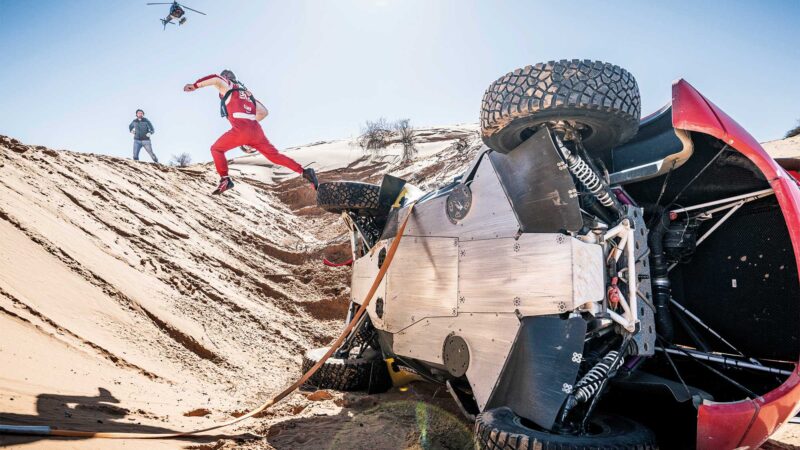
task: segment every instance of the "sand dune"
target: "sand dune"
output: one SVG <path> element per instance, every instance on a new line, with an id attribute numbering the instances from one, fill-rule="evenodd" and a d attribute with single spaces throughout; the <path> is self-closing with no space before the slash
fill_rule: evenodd
<path id="1" fill-rule="evenodd" d="M 53 425 L 66 428 L 157 432 L 186 429 L 228 419 L 254 406 L 299 375 L 300 355 L 308 348 L 324 345 L 340 331 L 349 296 L 349 269 L 323 267 L 320 259 L 346 260 L 350 249 L 339 218 L 316 209 L 314 191 L 294 175 L 257 156 L 236 157 L 231 166 L 237 188 L 221 197 L 208 195 L 217 179 L 210 164 L 177 169 L 109 157 L 25 145 L 10 138 L 0 137 L 0 424 Z M 423 432 L 444 443 L 462 442 L 470 427 L 457 416 L 447 393 L 431 386 L 419 385 L 377 396 L 333 393 L 329 399 L 315 401 L 298 392 L 257 420 L 191 440 L 161 441 L 79 441 L 80 448 L 323 448 L 345 445 L 349 448 L 413 448 Z M 385 172 L 400 176 L 425 189 L 436 188 L 461 172 L 480 148 L 475 125 L 421 129 L 419 153 L 413 163 L 401 163 L 397 144 L 378 154 L 366 155 L 350 140 L 316 143 L 286 151 L 304 165 L 314 161 L 322 180 L 350 179 L 378 182 Z M 28 448 L 75 448 L 76 441 L 0 436 L 0 445 Z M 766 147 L 777 156 L 800 156 L 800 138 L 768 143 Z M 789 441 L 797 431 L 789 426 L 782 433 Z M 425 429 L 420 428 L 420 407 L 425 414 Z M 459 140 L 468 140 L 468 148 L 459 148 Z"/>
<path id="2" fill-rule="evenodd" d="M 67 428 L 131 431 L 182 429 L 224 420 L 255 405 L 298 375 L 302 351 L 328 342 L 341 328 L 349 296 L 349 269 L 322 266 L 322 256 L 343 261 L 350 249 L 338 218 L 316 208 L 314 191 L 298 179 L 249 156 L 235 161 L 236 189 L 220 197 L 208 195 L 217 178 L 209 164 L 181 170 L 116 158 L 29 146 L 2 136 L 0 148 L 0 423 L 55 426 Z M 307 157 L 327 158 L 323 179 L 349 178 L 379 180 L 381 171 L 416 172 L 420 181 L 434 182 L 448 175 L 445 170 L 422 177 L 414 166 L 398 164 L 391 148 L 377 158 L 368 158 L 360 151 L 350 159 L 320 145 L 294 150 L 300 160 Z M 421 146 L 420 160 L 456 172 L 467 157 L 451 158 L 455 150 L 446 151 L 458 137 L 475 133 L 457 129 L 433 133 L 442 139 Z M 314 415 L 315 407 L 333 415 L 342 409 L 332 401 L 313 404 L 298 393 L 269 415 L 273 423 L 286 416 Z M 44 441 L 0 436 L 0 444 L 34 444 L 38 447 L 71 448 L 75 441 Z M 191 441 L 125 442 L 125 447 L 183 447 Z M 247 432 L 265 432 L 264 419 L 222 433 L 234 437 Z M 116 448 L 109 441 L 82 441 L 81 447 Z M 268 449 L 268 441 L 258 440 L 246 444 Z M 263 170 L 243 177 L 244 167 Z M 216 443 L 221 436 L 200 439 L 201 443 Z"/>

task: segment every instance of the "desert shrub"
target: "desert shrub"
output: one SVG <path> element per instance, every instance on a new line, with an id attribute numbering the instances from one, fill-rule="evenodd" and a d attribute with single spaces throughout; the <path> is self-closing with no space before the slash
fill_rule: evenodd
<path id="1" fill-rule="evenodd" d="M 187 153 L 182 153 L 178 155 L 172 155 L 169 165 L 173 166 L 180 167 L 188 167 L 191 163 L 191 156 Z"/>
<path id="2" fill-rule="evenodd" d="M 799 120 L 797 125 L 793 128 L 787 132 L 785 137 L 788 138 L 800 135 L 800 120 Z"/>
<path id="3" fill-rule="evenodd" d="M 380 118 L 374 121 L 367 120 L 358 139 L 358 143 L 361 148 L 365 150 L 380 150 L 386 148 L 389 144 L 393 133 L 390 125 L 385 118 Z"/>
<path id="4" fill-rule="evenodd" d="M 415 130 L 410 123 L 410 119 L 400 119 L 394 123 L 393 127 L 395 131 L 399 136 L 400 144 L 403 146 L 402 161 L 409 161 L 416 155 L 417 151 L 415 144 L 416 140 L 416 135 Z"/>

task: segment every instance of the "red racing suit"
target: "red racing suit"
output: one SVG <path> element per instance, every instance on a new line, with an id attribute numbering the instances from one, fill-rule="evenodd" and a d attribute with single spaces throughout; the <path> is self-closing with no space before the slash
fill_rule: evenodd
<path id="1" fill-rule="evenodd" d="M 275 164 L 281 165 L 301 174 L 303 171 L 302 166 L 292 159 L 280 153 L 270 142 L 265 135 L 258 121 L 266 117 L 267 111 L 260 102 L 256 102 L 249 91 L 234 91 L 225 99 L 224 107 L 227 111 L 227 118 L 231 124 L 232 128 L 221 136 L 210 148 L 217 172 L 222 177 L 228 176 L 228 164 L 224 153 L 239 146 L 246 145 L 254 148 L 269 160 Z M 219 96 L 222 100 L 227 92 L 232 89 L 241 87 L 217 75 L 209 75 L 198 80 L 194 83 L 195 89 L 214 85 L 219 91 Z"/>

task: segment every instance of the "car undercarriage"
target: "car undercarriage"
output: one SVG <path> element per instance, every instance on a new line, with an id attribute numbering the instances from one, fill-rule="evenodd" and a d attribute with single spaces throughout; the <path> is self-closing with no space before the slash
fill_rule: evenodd
<path id="1" fill-rule="evenodd" d="M 797 180 L 771 160 L 743 130 L 681 79 L 673 87 L 673 103 L 640 121 L 638 91 L 632 75 L 614 65 L 589 61 L 560 61 L 518 69 L 492 84 L 484 96 L 481 126 L 485 145 L 465 172 L 450 184 L 425 194 L 399 179 L 386 175 L 381 186 L 352 182 L 323 183 L 317 196 L 320 207 L 342 215 L 351 232 L 353 267 L 351 312 L 366 298 L 404 215 L 411 213 L 400 246 L 364 317 L 336 354 L 340 367 L 370 367 L 351 388 L 384 389 L 391 385 L 375 373 L 405 371 L 446 386 L 465 415 L 476 422 L 476 444 L 482 448 L 583 448 L 587 445 L 618 448 L 731 448 L 758 444 L 798 410 L 800 395 L 796 372 L 799 350 L 800 288 L 797 265 L 800 195 Z M 333 379 L 319 376 L 311 381 L 324 387 Z"/>

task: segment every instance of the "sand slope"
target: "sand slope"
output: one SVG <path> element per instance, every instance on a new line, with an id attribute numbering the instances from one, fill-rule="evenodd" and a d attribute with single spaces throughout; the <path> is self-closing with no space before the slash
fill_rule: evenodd
<path id="1" fill-rule="evenodd" d="M 208 196 L 218 179 L 208 163 L 181 170 L 116 158 L 29 146 L 0 136 L 0 423 L 125 431 L 162 431 L 192 428 L 227 419 L 254 406 L 298 375 L 302 351 L 325 344 L 339 332 L 349 296 L 349 269 L 322 267 L 320 259 L 346 260 L 350 247 L 338 218 L 315 208 L 313 191 L 294 175 L 256 155 L 235 158 L 231 166 L 237 188 L 221 197 Z M 314 401 L 299 392 L 255 421 L 192 440 L 162 441 L 44 440 L 0 435 L 0 445 L 27 448 L 270 448 L 420 448 L 420 442 L 454 444 L 469 435 L 469 427 L 457 415 L 447 393 L 435 387 L 418 385 L 377 396 L 332 393 L 329 399 Z M 401 162 L 399 145 L 366 156 L 351 140 L 324 142 L 286 150 L 303 165 L 314 162 L 322 180 L 343 179 L 378 182 L 384 172 L 400 176 L 425 189 L 436 188 L 461 173 L 480 148 L 475 125 L 420 129 L 419 153 L 413 162 Z M 766 147 L 778 156 L 800 156 L 800 139 L 768 143 Z M 790 443 L 797 430 L 788 426 L 781 433 Z"/>
<path id="2" fill-rule="evenodd" d="M 224 420 L 251 407 L 298 375 L 301 352 L 328 342 L 340 329 L 349 296 L 349 268 L 324 268 L 320 259 L 345 260 L 350 247 L 338 218 L 314 207 L 314 191 L 295 176 L 265 177 L 264 172 L 281 173 L 260 160 L 261 173 L 249 180 L 237 175 L 236 189 L 219 197 L 208 195 L 217 179 L 209 164 L 181 170 L 115 158 L 28 146 L 0 136 L 0 423 L 127 431 L 167 431 Z M 398 164 L 391 148 L 379 157 L 328 155 L 311 147 L 294 151 L 302 162 L 303 154 L 328 157 L 327 168 L 334 170 L 322 178 L 379 179 L 381 170 L 417 171 L 413 166 Z M 421 146 L 420 161 L 437 161 L 460 135 L 474 135 L 473 130 L 435 133 L 439 138 Z M 33 444 L 37 447 L 72 448 L 74 441 L 48 441 L 0 436 L 0 444 Z M 311 403 L 298 393 L 272 415 L 301 413 Z M 183 447 L 187 441 L 125 442 L 126 448 Z M 223 436 L 266 430 L 255 420 L 240 429 L 224 430 Z M 116 448 L 110 441 L 82 441 L 81 447 Z M 200 407 L 210 410 L 206 417 L 183 417 Z M 335 412 L 342 408 L 329 401 L 316 405 Z M 453 172 L 465 155 L 449 165 Z M 234 176 L 245 165 L 236 161 Z M 215 443 L 220 435 L 199 440 Z"/>

